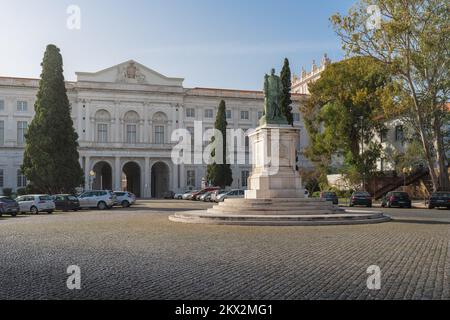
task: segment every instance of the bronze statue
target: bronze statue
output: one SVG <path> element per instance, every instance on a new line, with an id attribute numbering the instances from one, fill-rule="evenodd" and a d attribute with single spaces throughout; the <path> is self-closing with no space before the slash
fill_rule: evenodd
<path id="1" fill-rule="evenodd" d="M 264 90 L 265 99 L 264 112 L 263 116 L 260 121 L 260 125 L 271 124 L 288 124 L 287 120 L 285 116 L 282 112 L 281 105 L 281 99 L 283 91 L 283 87 L 282 82 L 279 76 L 275 75 L 275 69 L 271 69 L 271 75 L 265 75 Z"/>

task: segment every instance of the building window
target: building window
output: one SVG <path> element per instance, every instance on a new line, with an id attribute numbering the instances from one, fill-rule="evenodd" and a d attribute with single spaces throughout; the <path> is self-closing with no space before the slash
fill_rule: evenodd
<path id="1" fill-rule="evenodd" d="M 17 111 L 22 112 L 26 112 L 28 109 L 28 105 L 27 101 L 18 101 L 17 104 Z"/>
<path id="2" fill-rule="evenodd" d="M 17 124 L 17 142 L 19 145 L 23 145 L 25 142 L 25 135 L 27 131 L 27 127 L 28 125 L 26 121 L 18 121 Z"/>
<path id="3" fill-rule="evenodd" d="M 17 171 L 17 186 L 18 188 L 22 188 L 27 186 L 27 180 L 25 176 L 20 169 L 18 170 Z"/>
<path id="4" fill-rule="evenodd" d="M 396 141 L 404 142 L 402 141 L 404 141 L 404 137 L 403 126 L 396 126 L 395 129 L 395 137 Z"/>
<path id="5" fill-rule="evenodd" d="M 195 187 L 196 183 L 195 180 L 195 170 L 187 170 L 187 186 L 190 187 Z"/>
<path id="6" fill-rule="evenodd" d="M 226 110 L 226 117 L 227 119 L 231 119 L 232 117 L 232 111 L 230 110 Z"/>
<path id="7" fill-rule="evenodd" d="M 194 127 L 187 127 L 187 131 L 189 132 L 191 140 L 191 146 L 195 145 L 194 144 L 194 140 L 195 142 L 194 137 L 195 139 L 194 134 Z"/>
<path id="8" fill-rule="evenodd" d="M 186 117 L 189 118 L 195 118 L 195 109 L 193 108 L 187 108 L 186 111 Z"/>
<path id="9" fill-rule="evenodd" d="M 158 144 L 164 144 L 164 126 L 155 126 L 155 143 Z"/>
<path id="10" fill-rule="evenodd" d="M 103 143 L 109 142 L 108 141 L 108 125 L 106 124 L 98 124 L 97 127 L 97 138 L 98 142 Z"/>
<path id="11" fill-rule="evenodd" d="M 214 117 L 213 112 L 213 110 L 211 109 L 206 109 L 205 112 L 205 118 L 209 118 L 210 119 Z"/>
<path id="12" fill-rule="evenodd" d="M 249 112 L 247 111 L 241 111 L 241 120 L 249 120 Z"/>
<path id="13" fill-rule="evenodd" d="M 258 120 L 262 118 L 263 116 L 263 111 L 258 111 Z"/>
<path id="14" fill-rule="evenodd" d="M 298 113 L 293 113 L 293 118 L 294 122 L 300 122 L 300 114 Z"/>
<path id="15" fill-rule="evenodd" d="M 3 145 L 4 145 L 4 132 L 5 134 L 4 121 L 2 120 L 0 120 L 0 146 Z"/>
<path id="16" fill-rule="evenodd" d="M 4 111 L 4 107 L 5 103 L 4 105 L 4 100 L 0 100 L 0 111 Z"/>
<path id="17" fill-rule="evenodd" d="M 134 144 L 137 142 L 137 128 L 135 124 L 128 124 L 127 127 L 127 134 L 126 132 L 127 139 L 127 143 Z"/>
<path id="18" fill-rule="evenodd" d="M 2 169 L 0 169 L 0 188 L 3 188 L 4 186 L 4 170 Z"/>
<path id="19" fill-rule="evenodd" d="M 249 171 L 245 170 L 241 172 L 242 186 L 246 188 L 248 185 Z"/>

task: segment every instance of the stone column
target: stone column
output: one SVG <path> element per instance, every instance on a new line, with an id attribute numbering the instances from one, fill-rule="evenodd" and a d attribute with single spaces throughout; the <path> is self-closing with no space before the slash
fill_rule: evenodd
<path id="1" fill-rule="evenodd" d="M 114 168 L 114 189 L 118 191 L 119 191 L 122 189 L 121 182 L 121 176 L 122 176 L 120 159 L 119 157 L 115 157 Z"/>
<path id="2" fill-rule="evenodd" d="M 90 188 L 90 177 L 89 172 L 90 174 L 90 158 L 89 156 L 85 156 L 84 172 L 85 184 L 85 190 L 89 190 Z"/>
<path id="3" fill-rule="evenodd" d="M 151 186 L 150 173 L 151 175 L 150 168 L 150 158 L 146 157 L 145 160 L 144 168 L 143 172 L 144 176 L 144 188 L 142 193 L 142 197 L 146 198 L 150 198 L 151 196 L 151 189 L 150 191 Z"/>

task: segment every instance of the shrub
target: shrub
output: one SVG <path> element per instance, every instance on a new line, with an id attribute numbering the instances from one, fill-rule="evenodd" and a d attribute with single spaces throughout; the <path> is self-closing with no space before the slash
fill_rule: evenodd
<path id="1" fill-rule="evenodd" d="M 27 192 L 26 188 L 18 188 L 16 192 L 18 196 L 26 195 L 27 193 Z"/>
<path id="2" fill-rule="evenodd" d="M 11 198 L 12 194 L 12 188 L 4 188 L 2 189 L 3 193 L 3 196 Z"/>

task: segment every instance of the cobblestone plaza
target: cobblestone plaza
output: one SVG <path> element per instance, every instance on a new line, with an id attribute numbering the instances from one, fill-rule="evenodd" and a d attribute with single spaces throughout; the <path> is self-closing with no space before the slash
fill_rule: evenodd
<path id="1" fill-rule="evenodd" d="M 0 262 L 2 269 L 0 276 L 0 299 L 294 299 L 450 299 L 450 215 L 448 210 L 431 211 L 423 209 L 404 210 L 388 208 L 387 213 L 394 217 L 394 222 L 372 225 L 313 227 L 247 227 L 188 225 L 169 222 L 168 216 L 175 211 L 206 208 L 210 205 L 180 201 L 148 201 L 130 209 L 116 209 L 109 211 L 87 211 L 38 216 L 23 216 L 14 219 L 5 217 L 0 220 Z M 74 264 L 81 268 L 81 290 L 67 290 L 67 267 Z M 368 290 L 367 285 L 367 268 L 374 264 L 381 268 L 381 290 Z"/>

